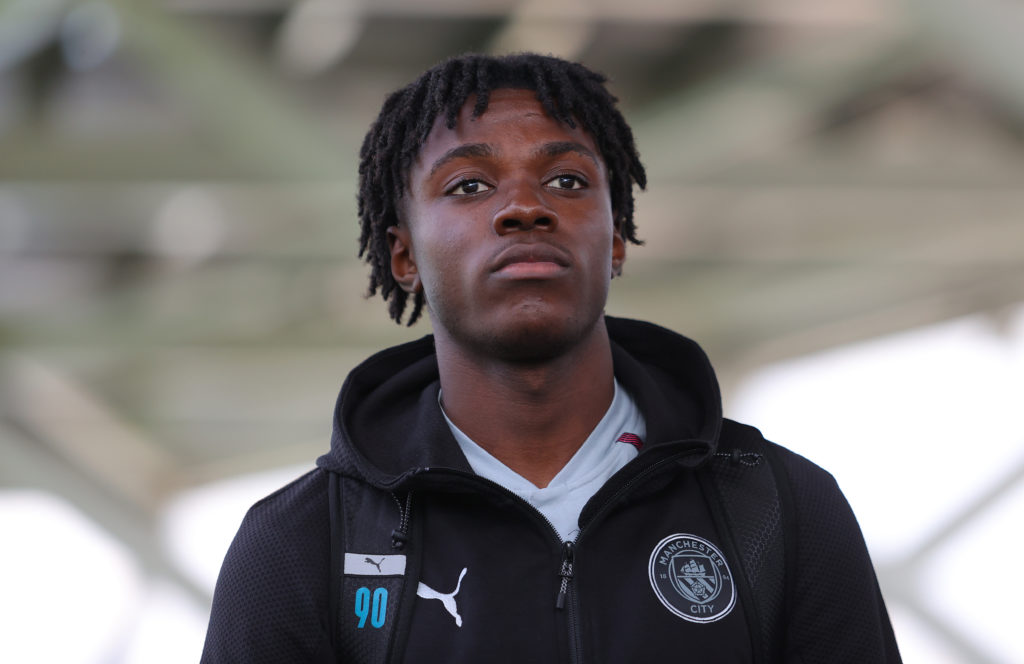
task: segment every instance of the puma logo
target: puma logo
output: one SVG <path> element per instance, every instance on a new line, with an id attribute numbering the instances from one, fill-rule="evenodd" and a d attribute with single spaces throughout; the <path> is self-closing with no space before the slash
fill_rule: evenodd
<path id="1" fill-rule="evenodd" d="M 368 556 L 364 558 L 364 562 L 371 564 L 376 567 L 379 573 L 381 573 L 381 565 L 384 561 L 383 556 L 380 561 L 375 561 Z"/>
<path id="2" fill-rule="evenodd" d="M 454 590 L 450 593 L 441 593 L 420 582 L 417 588 L 417 596 L 427 599 L 435 599 L 440 600 L 447 612 L 451 614 L 455 621 L 456 627 L 461 627 L 462 623 L 462 619 L 457 610 L 455 595 L 459 592 L 462 581 L 467 572 L 467 568 L 463 568 L 459 576 L 457 584 Z"/>

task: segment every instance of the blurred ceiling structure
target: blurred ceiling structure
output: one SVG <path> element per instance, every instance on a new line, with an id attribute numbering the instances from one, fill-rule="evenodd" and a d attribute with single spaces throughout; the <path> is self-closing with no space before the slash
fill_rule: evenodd
<path id="1" fill-rule="evenodd" d="M 652 182 L 638 198 L 638 226 L 647 246 L 631 248 L 625 277 L 614 284 L 609 313 L 658 321 L 698 340 L 722 373 L 725 387 L 767 362 L 981 311 L 993 316 L 1024 299 L 1024 42 L 1024 6 L 992 0 L 681 1 L 536 0 L 1 0 L 0 16 L 0 484 L 42 486 L 69 498 L 133 548 L 151 570 L 190 587 L 152 538 L 155 515 L 174 492 L 223 477 L 315 458 L 327 446 L 333 398 L 349 367 L 384 345 L 425 334 L 425 324 L 408 330 L 391 324 L 382 301 L 364 299 L 366 269 L 356 256 L 355 186 L 357 149 L 384 96 L 442 58 L 465 51 L 540 50 L 578 59 L 607 74 L 633 128 Z"/>

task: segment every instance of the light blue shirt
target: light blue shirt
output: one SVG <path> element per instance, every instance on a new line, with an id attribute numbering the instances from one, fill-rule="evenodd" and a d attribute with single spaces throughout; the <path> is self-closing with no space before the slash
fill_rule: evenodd
<path id="1" fill-rule="evenodd" d="M 545 488 L 540 488 L 505 465 L 473 441 L 445 416 L 446 421 L 474 472 L 508 489 L 538 509 L 554 527 L 563 541 L 574 540 L 578 534 L 578 519 L 584 505 L 606 482 L 613 474 L 638 454 L 637 447 L 627 442 L 617 442 L 622 434 L 633 434 L 641 440 L 645 440 L 646 428 L 644 418 L 628 393 L 615 381 L 614 398 L 608 410 L 580 448 Z"/>

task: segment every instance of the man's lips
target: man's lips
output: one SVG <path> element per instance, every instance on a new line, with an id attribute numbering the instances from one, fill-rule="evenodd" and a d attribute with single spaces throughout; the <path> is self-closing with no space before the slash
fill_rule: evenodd
<path id="1" fill-rule="evenodd" d="M 547 278 L 558 275 L 568 268 L 570 264 L 569 259 L 565 252 L 551 245 L 540 243 L 531 243 L 513 245 L 499 252 L 492 264 L 492 272 L 503 277 L 514 278 Z"/>

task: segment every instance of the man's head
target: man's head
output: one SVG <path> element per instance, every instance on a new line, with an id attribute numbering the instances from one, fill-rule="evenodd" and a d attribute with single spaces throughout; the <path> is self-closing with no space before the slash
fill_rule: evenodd
<path id="1" fill-rule="evenodd" d="M 409 325 L 418 319 L 425 301 L 423 292 L 403 290 L 392 275 L 388 229 L 402 224 L 403 198 L 408 197 L 409 175 L 427 139 L 438 124 L 452 131 L 461 117 L 478 118 L 487 110 L 492 91 L 504 89 L 531 89 L 546 114 L 571 129 L 580 129 L 591 138 L 605 169 L 615 230 L 623 239 L 638 243 L 633 217 L 632 185 L 646 186 L 646 176 L 635 147 L 632 132 L 615 106 L 617 100 L 604 88 L 605 78 L 581 65 L 533 53 L 499 57 L 468 55 L 452 58 L 427 71 L 414 82 L 389 96 L 362 144 L 360 165 L 359 214 L 361 223 L 360 254 L 371 264 L 370 294 L 380 293 L 389 303 L 390 316 L 397 321 L 402 319 L 410 294 L 414 300 Z M 463 113 L 463 106 L 471 100 L 473 106 Z"/>

